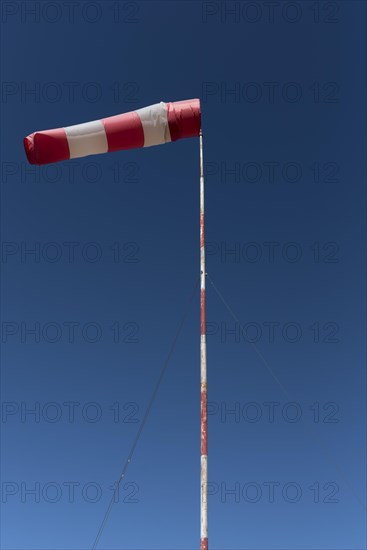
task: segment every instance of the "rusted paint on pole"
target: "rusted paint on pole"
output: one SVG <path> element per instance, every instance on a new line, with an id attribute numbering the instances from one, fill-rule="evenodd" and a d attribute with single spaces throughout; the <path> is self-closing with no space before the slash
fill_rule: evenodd
<path id="1" fill-rule="evenodd" d="M 200 318 L 201 340 L 200 348 L 201 386 L 201 544 L 200 546 L 201 550 L 208 550 L 208 530 L 207 473 L 207 383 L 206 360 L 206 306 L 205 283 L 206 272 L 205 271 L 205 235 L 204 212 L 204 181 L 203 158 L 203 140 L 202 131 L 200 131 L 200 259 L 201 281 L 201 294 L 200 298 L 201 308 Z"/>

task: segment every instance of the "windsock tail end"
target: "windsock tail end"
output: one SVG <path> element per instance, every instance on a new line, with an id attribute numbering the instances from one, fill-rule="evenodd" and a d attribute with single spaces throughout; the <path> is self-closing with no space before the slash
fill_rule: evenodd
<path id="1" fill-rule="evenodd" d="M 28 161 L 32 164 L 42 165 L 67 160 L 70 158 L 70 153 L 67 138 L 64 129 L 56 129 L 38 132 L 33 133 L 24 138 L 24 146 Z"/>
<path id="2" fill-rule="evenodd" d="M 24 146 L 24 147 L 28 161 L 31 164 L 37 164 L 35 157 L 34 144 L 34 136 L 35 134 L 33 133 L 24 138 L 23 142 Z"/>

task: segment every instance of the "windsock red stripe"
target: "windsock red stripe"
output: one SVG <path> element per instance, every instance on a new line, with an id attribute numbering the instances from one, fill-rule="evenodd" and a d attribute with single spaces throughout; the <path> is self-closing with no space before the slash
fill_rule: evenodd
<path id="1" fill-rule="evenodd" d="M 169 103 L 163 102 L 131 112 L 68 127 L 32 133 L 24 139 L 24 145 L 28 160 L 32 164 L 46 164 L 76 158 L 120 150 L 153 146 L 184 138 L 200 136 L 200 103 L 198 99 Z"/>
<path id="2" fill-rule="evenodd" d="M 197 98 L 193 100 L 188 100 L 171 103 L 167 103 L 168 122 L 172 141 L 175 141 L 182 138 L 197 136 L 199 135 L 201 126 L 200 106 L 200 102 Z"/>
<path id="3" fill-rule="evenodd" d="M 208 550 L 208 538 L 202 538 L 201 541 L 201 545 L 200 550 Z"/>
<path id="4" fill-rule="evenodd" d="M 102 120 L 106 133 L 108 145 L 108 152 L 112 152 L 125 149 L 139 148 L 144 146 L 144 133 L 142 124 L 140 118 L 136 112 L 130 112 L 106 118 Z"/>

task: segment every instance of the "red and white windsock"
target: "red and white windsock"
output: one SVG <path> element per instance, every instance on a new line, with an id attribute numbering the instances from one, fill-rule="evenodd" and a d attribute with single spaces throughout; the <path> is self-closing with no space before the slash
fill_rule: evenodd
<path id="1" fill-rule="evenodd" d="M 163 102 L 134 111 L 98 120 L 66 127 L 49 130 L 35 132 L 24 138 L 24 145 L 28 160 L 32 164 L 42 165 L 90 155 L 111 152 L 120 150 L 152 146 L 174 141 L 179 139 L 199 136 L 201 124 L 200 99 L 192 99 L 183 101 L 167 103 Z"/>

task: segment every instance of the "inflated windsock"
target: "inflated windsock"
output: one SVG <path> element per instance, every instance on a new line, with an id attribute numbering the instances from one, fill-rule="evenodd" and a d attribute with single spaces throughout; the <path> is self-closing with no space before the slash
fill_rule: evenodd
<path id="1" fill-rule="evenodd" d="M 42 165 L 92 155 L 128 149 L 153 146 L 181 139 L 199 136 L 201 125 L 200 100 L 196 99 L 167 103 L 163 102 L 134 111 L 98 120 L 66 127 L 35 132 L 24 138 L 24 145 L 28 161 L 32 164 Z"/>

